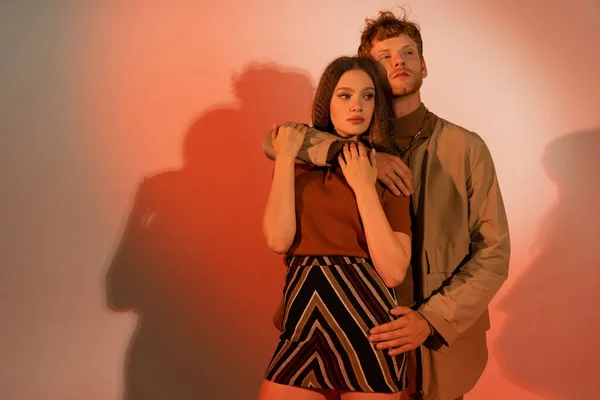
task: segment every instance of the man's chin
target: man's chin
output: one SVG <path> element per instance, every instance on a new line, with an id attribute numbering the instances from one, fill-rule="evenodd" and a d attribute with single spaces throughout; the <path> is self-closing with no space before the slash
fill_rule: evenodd
<path id="1" fill-rule="evenodd" d="M 401 97 L 411 95 L 418 92 L 422 85 L 422 80 L 411 80 L 401 81 L 395 80 L 390 82 L 393 95 L 396 97 Z"/>
<path id="2" fill-rule="evenodd" d="M 414 87 L 392 87 L 392 93 L 394 97 L 403 97 L 411 95 L 417 92 L 418 92 L 419 89 Z"/>

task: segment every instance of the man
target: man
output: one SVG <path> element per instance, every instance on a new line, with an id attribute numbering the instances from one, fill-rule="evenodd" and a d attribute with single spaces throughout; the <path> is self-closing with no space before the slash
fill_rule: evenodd
<path id="1" fill-rule="evenodd" d="M 358 53 L 375 59 L 384 67 L 394 95 L 393 106 L 396 119 L 396 134 L 391 152 L 401 156 L 378 152 L 378 179 L 397 195 L 411 195 L 413 243 L 412 271 L 397 290 L 401 305 L 389 311 L 400 318 L 392 322 L 373 328 L 369 337 L 377 347 L 394 355 L 409 351 L 413 358 L 411 398 L 445 400 L 459 399 L 473 387 L 483 372 L 487 359 L 486 332 L 490 327 L 487 306 L 507 278 L 510 252 L 508 225 L 491 155 L 483 140 L 476 134 L 440 118 L 430 112 L 421 102 L 420 89 L 427 72 L 419 27 L 404 16 L 398 19 L 390 12 L 380 12 L 377 19 L 367 19 Z M 310 129 L 299 157 L 302 161 L 325 166 L 341 146 L 341 138 Z M 274 157 L 269 135 L 262 146 L 269 157 Z"/>

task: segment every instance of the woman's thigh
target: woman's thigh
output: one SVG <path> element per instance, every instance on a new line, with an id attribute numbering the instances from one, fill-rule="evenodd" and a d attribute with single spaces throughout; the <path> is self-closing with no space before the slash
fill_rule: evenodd
<path id="1" fill-rule="evenodd" d="M 375 393 L 353 392 L 346 392 L 341 394 L 341 400 L 400 400 L 401 396 L 401 393 Z"/>
<path id="2" fill-rule="evenodd" d="M 327 396 L 327 391 L 316 389 L 305 388 L 280 384 L 264 379 L 259 394 L 258 400 L 329 400 L 333 398 Z"/>

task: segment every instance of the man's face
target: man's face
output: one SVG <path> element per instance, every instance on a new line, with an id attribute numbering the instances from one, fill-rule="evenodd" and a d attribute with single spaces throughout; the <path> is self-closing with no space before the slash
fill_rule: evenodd
<path id="1" fill-rule="evenodd" d="M 403 96 L 412 94 L 418 92 L 422 84 L 422 80 L 427 76 L 427 70 L 425 62 L 419 55 L 416 43 L 408 35 L 401 35 L 396 37 L 375 42 L 370 53 L 372 58 L 376 60 L 384 67 L 393 92 L 394 96 Z"/>

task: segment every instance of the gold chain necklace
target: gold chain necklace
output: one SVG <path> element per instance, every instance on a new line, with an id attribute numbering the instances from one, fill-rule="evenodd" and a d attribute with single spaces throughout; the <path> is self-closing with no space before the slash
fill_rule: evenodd
<path id="1" fill-rule="evenodd" d="M 418 131 L 409 144 L 400 151 L 400 155 L 403 155 L 414 143 L 419 137 L 420 136 L 425 125 L 429 117 L 430 113 L 427 107 L 426 109 L 426 114 L 422 123 Z"/>

